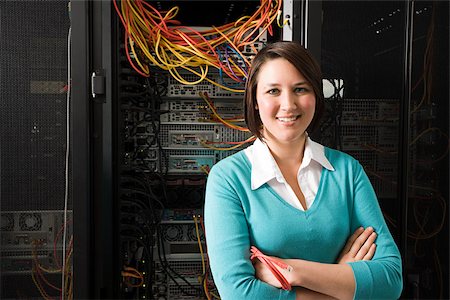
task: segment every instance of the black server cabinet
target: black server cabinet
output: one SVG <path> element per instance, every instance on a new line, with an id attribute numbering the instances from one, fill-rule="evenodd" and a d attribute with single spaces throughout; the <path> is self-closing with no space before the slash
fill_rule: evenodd
<path id="1" fill-rule="evenodd" d="M 73 229 L 72 166 L 69 158 L 71 135 L 67 130 L 70 98 L 68 76 L 70 65 L 68 57 L 70 36 L 70 9 L 67 1 L 1 1 L 0 6 L 0 195 L 0 298 L 5 299 L 53 297 L 58 297 L 63 289 L 68 296 L 72 287 Z"/>
<path id="2" fill-rule="evenodd" d="M 448 299 L 448 279 L 449 253 L 446 247 L 449 243 L 448 210 L 448 192 L 449 168 L 448 159 L 449 99 L 448 82 L 449 8 L 448 3 L 439 1 L 366 1 L 362 2 L 344 1 L 322 1 L 322 24 L 311 31 L 321 36 L 321 63 L 325 78 L 343 88 L 343 94 L 329 102 L 330 122 L 335 124 L 321 132 L 324 141 L 353 155 L 362 163 L 374 187 L 387 222 L 401 251 L 403 262 L 404 286 L 402 298 Z"/>

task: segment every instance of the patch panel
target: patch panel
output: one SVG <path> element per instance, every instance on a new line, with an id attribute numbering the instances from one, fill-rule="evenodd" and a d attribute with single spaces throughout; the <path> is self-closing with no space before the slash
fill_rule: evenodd
<path id="1" fill-rule="evenodd" d="M 341 129 L 342 136 L 341 138 L 342 148 L 344 151 L 353 150 L 359 150 L 366 149 L 365 146 L 367 143 L 372 145 L 376 143 L 377 135 L 377 128 L 372 126 L 342 126 Z"/>
<path id="2" fill-rule="evenodd" d="M 177 111 L 202 111 L 206 110 L 209 111 L 209 107 L 204 100 L 180 100 L 172 100 L 164 101 L 161 105 L 161 110 L 168 110 L 172 112 Z M 241 100 L 234 100 L 228 99 L 224 101 L 213 99 L 212 101 L 214 106 L 219 114 L 224 113 L 239 115 L 243 115 L 243 108 Z"/>
<path id="3" fill-rule="evenodd" d="M 223 126 L 215 126 L 214 129 L 215 134 L 217 139 L 223 141 L 232 141 L 230 142 L 237 141 L 243 141 L 249 138 L 252 134 L 251 132 L 240 131 L 236 130 Z"/>
<path id="4" fill-rule="evenodd" d="M 168 131 L 168 138 L 169 142 L 168 147 L 178 147 L 201 148 L 203 147 L 201 143 L 203 141 L 214 141 L 214 133 L 210 131 L 200 131 L 196 132 L 184 131 Z"/>
<path id="5" fill-rule="evenodd" d="M 345 126 L 354 125 L 371 125 L 369 120 L 373 120 L 376 119 L 376 112 L 374 111 L 349 111 L 343 110 L 341 116 L 341 125 Z"/>
<path id="6" fill-rule="evenodd" d="M 341 125 L 346 126 L 356 125 L 361 126 L 376 126 L 380 125 L 387 126 L 396 126 L 398 119 L 398 100 L 392 99 L 385 99 L 381 100 L 377 99 L 344 99 L 342 102 Z"/>
<path id="7" fill-rule="evenodd" d="M 159 136 L 162 148 L 167 148 L 171 142 L 169 139 L 169 132 L 189 132 L 195 134 L 198 132 L 214 132 L 215 125 L 211 124 L 180 124 L 172 123 L 168 124 L 162 123 L 160 129 L 160 134 Z"/>
<path id="8" fill-rule="evenodd" d="M 188 123 L 195 124 L 203 124 L 207 123 L 218 124 L 222 124 L 215 117 L 212 112 L 198 112 L 188 111 L 184 112 L 177 111 L 175 112 L 168 112 L 161 116 L 161 124 L 166 124 L 170 123 L 177 124 L 184 124 Z M 242 115 L 237 116 L 233 113 L 220 113 L 219 111 L 219 115 L 223 120 L 232 119 L 238 118 L 243 119 Z M 241 121 L 237 122 L 233 121 L 234 124 L 243 125 L 245 124 Z"/>
<path id="9" fill-rule="evenodd" d="M 178 123 L 182 124 L 187 123 L 204 123 L 208 122 L 211 118 L 212 113 L 203 112 L 187 111 L 177 111 L 175 112 L 171 112 L 161 115 L 160 120 L 162 124 L 167 123 Z"/>
<path id="10" fill-rule="evenodd" d="M 377 146 L 381 149 L 388 151 L 392 151 L 397 150 L 399 133 L 396 127 L 377 127 Z"/>
<path id="11" fill-rule="evenodd" d="M 347 151 L 350 150 L 358 150 L 362 149 L 362 146 L 363 142 L 361 141 L 361 137 L 356 135 L 345 135 L 344 137 L 343 135 L 341 139 L 342 143 L 342 149 Z"/>
<path id="12" fill-rule="evenodd" d="M 207 105 L 204 101 L 198 100 L 169 100 L 162 103 L 161 104 L 161 110 L 178 111 L 197 111 L 200 109 L 208 109 Z"/>
<path id="13" fill-rule="evenodd" d="M 195 156 L 171 155 L 168 159 L 168 173 L 202 173 L 206 172 L 201 168 L 205 168 L 209 169 L 213 166 L 216 161 L 215 155 L 207 156 Z"/>
<path id="14" fill-rule="evenodd" d="M 399 102 L 395 100 L 391 100 L 393 101 L 385 102 L 380 102 L 378 106 L 378 108 L 377 117 L 382 120 L 384 120 L 388 122 L 393 122 L 394 124 L 398 122 L 399 114 Z"/>
<path id="15" fill-rule="evenodd" d="M 221 125 L 194 125 L 188 124 L 184 125 L 178 124 L 163 125 L 161 126 L 160 137 L 161 144 L 168 158 L 174 156 L 181 155 L 185 157 L 201 155 L 205 155 L 209 157 L 215 157 L 215 161 L 218 161 L 243 149 L 252 144 L 250 143 L 245 144 L 235 150 L 227 151 L 215 151 L 204 146 L 198 143 L 198 136 L 211 141 L 217 142 L 222 141 L 242 141 L 248 139 L 252 134 L 248 132 L 237 131 Z M 217 143 L 213 145 L 217 147 L 229 147 L 229 145 Z M 189 141 L 184 141 L 186 136 L 180 137 L 187 133 Z M 176 146 L 171 138 L 172 137 L 176 138 Z M 180 140 L 183 144 L 183 146 L 180 145 Z M 177 171 L 173 169 L 172 172 Z"/>
<path id="16" fill-rule="evenodd" d="M 187 85 L 179 83 L 176 79 L 170 77 L 168 81 L 167 92 L 166 97 L 193 98 L 199 98 L 199 92 L 206 92 L 210 97 L 227 98 L 234 98 L 243 99 L 243 92 L 234 92 L 226 90 L 213 84 L 206 80 L 203 81 L 195 85 Z M 223 77 L 218 76 L 208 75 L 208 79 L 217 83 L 225 86 L 230 87 L 236 90 L 244 90 L 245 84 L 237 82 L 229 78 Z M 186 81 L 191 82 L 198 80 L 198 76 L 191 74 L 183 74 L 182 76 Z"/>
<path id="17" fill-rule="evenodd" d="M 220 101 L 214 100 L 213 103 L 219 113 L 233 113 L 236 115 L 242 115 L 242 117 L 244 113 L 243 104 L 242 100 L 232 101 Z"/>

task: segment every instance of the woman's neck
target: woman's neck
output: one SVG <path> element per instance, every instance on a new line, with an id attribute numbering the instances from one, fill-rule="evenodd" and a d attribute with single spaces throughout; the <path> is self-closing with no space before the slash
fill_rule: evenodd
<path id="1" fill-rule="evenodd" d="M 279 166 L 286 165 L 297 166 L 299 167 L 301 165 L 303 158 L 306 141 L 306 134 L 304 134 L 301 139 L 293 143 L 292 142 L 288 143 L 281 143 L 276 141 L 270 140 L 265 140 L 272 155 L 276 161 Z"/>

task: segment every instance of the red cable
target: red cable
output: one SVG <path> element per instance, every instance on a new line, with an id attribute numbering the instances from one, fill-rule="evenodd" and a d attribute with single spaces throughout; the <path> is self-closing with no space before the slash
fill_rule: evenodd
<path id="1" fill-rule="evenodd" d="M 279 282 L 284 290 L 291 290 L 292 288 L 290 284 L 281 272 L 277 268 L 275 265 L 290 272 L 293 268 L 280 260 L 275 259 L 275 258 L 264 255 L 261 251 L 254 246 L 251 246 L 251 254 L 250 258 L 253 262 L 253 260 L 258 259 L 262 263 L 267 266 L 272 273 Z"/>

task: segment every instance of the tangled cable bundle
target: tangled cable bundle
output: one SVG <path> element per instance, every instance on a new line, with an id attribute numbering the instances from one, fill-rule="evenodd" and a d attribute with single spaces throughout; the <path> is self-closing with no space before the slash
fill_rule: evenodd
<path id="1" fill-rule="evenodd" d="M 244 16 L 233 22 L 218 27 L 214 26 L 206 30 L 198 31 L 191 27 L 182 25 L 175 17 L 180 9 L 176 6 L 167 11 L 159 11 L 143 0 L 113 0 L 115 8 L 124 27 L 126 53 L 131 66 L 140 74 L 147 77 L 150 73 L 149 65 L 153 65 L 168 71 L 179 83 L 192 85 L 206 80 L 224 89 L 232 91 L 241 91 L 215 81 L 207 76 L 210 67 L 218 70 L 220 74 L 224 73 L 230 78 L 237 82 L 244 82 L 247 75 L 250 62 L 248 57 L 242 53 L 245 47 L 250 47 L 252 53 L 257 53 L 254 44 L 266 30 L 272 36 L 272 24 L 275 19 L 280 27 L 281 0 L 261 0 L 260 6 L 252 16 Z M 196 76 L 196 80 L 188 81 L 180 74 L 180 70 L 187 71 Z"/>

